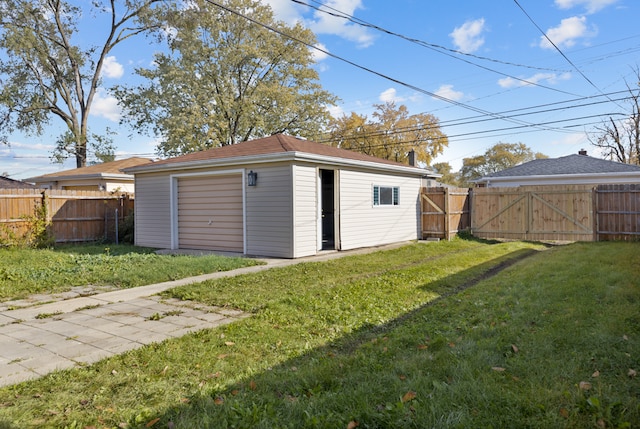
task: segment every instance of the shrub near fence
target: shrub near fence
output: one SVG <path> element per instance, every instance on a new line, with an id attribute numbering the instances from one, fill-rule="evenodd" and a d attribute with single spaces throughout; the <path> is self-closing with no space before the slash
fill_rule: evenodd
<path id="1" fill-rule="evenodd" d="M 23 236 L 29 233 L 33 218 L 38 208 L 44 205 L 49 231 L 57 243 L 90 242 L 100 240 L 116 241 L 116 221 L 122 222 L 129 213 L 133 211 L 133 199 L 126 195 L 114 195 L 108 192 L 94 191 L 79 191 L 15 189 L 0 189 L 0 244 L 8 235 Z"/>

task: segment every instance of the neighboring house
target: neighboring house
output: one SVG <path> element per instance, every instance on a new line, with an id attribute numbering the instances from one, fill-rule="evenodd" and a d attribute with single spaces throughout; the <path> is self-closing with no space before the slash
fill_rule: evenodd
<path id="1" fill-rule="evenodd" d="M 17 180 L 2 176 L 0 176 L 0 189 L 34 189 L 35 187 L 34 185 Z"/>
<path id="2" fill-rule="evenodd" d="M 122 172 L 126 168 L 153 163 L 150 159 L 138 157 L 133 157 L 121 160 L 97 164 L 80 168 L 72 169 L 25 179 L 25 181 L 34 183 L 38 188 L 66 190 L 85 190 L 134 193 L 134 179 L 133 175 Z"/>
<path id="3" fill-rule="evenodd" d="M 582 150 L 578 154 L 570 155 L 558 158 L 538 159 L 488 175 L 474 181 L 478 187 L 513 187 L 529 185 L 589 185 L 612 184 L 629 184 L 640 183 L 640 166 L 620 163 L 587 156 L 586 151 Z"/>
<path id="4" fill-rule="evenodd" d="M 438 175 L 427 170 L 284 135 L 279 134 L 265 138 L 207 150 L 132 168 L 125 170 L 135 175 L 135 240 L 137 245 L 169 249 L 199 249 L 238 252 L 246 254 L 290 258 L 314 255 L 323 250 L 344 250 L 418 239 L 420 235 L 420 189 L 425 178 L 436 179 Z"/>

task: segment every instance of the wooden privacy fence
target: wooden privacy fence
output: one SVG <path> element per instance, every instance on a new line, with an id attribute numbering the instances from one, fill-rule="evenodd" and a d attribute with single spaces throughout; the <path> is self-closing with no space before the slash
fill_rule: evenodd
<path id="1" fill-rule="evenodd" d="M 585 186 L 566 186 L 562 187 L 550 186 L 528 186 L 515 188 L 473 188 L 473 208 L 471 216 L 471 229 L 474 236 L 490 239 L 494 238 L 541 241 L 549 240 L 560 241 L 594 241 L 593 188 Z"/>
<path id="2" fill-rule="evenodd" d="M 421 216 L 422 234 L 424 239 L 435 238 L 448 240 L 455 236 L 458 232 L 469 228 L 470 212 L 470 189 L 464 188 L 454 188 L 437 187 L 433 188 L 423 188 L 421 196 L 422 213 Z"/>
<path id="3" fill-rule="evenodd" d="M 33 218 L 39 207 L 45 207 L 50 231 L 57 243 L 87 242 L 101 240 L 117 241 L 116 233 L 119 222 L 123 221 L 126 216 L 133 211 L 133 199 L 126 195 L 114 195 L 108 192 L 94 191 L 84 191 L 13 189 L 0 189 L 0 243 L 9 232 L 21 237 L 27 232 L 31 225 L 29 218 Z"/>
<path id="4" fill-rule="evenodd" d="M 596 191 L 596 231 L 599 241 L 616 240 L 640 240 L 640 184 L 630 185 L 602 185 L 597 187 Z"/>
<path id="5" fill-rule="evenodd" d="M 617 240 L 640 240 L 640 184 L 629 185 L 571 186 L 525 186 L 514 188 L 499 187 L 464 189 L 424 188 L 422 195 L 422 214 L 423 238 L 435 238 L 449 239 L 460 230 L 469 229 L 475 237 L 490 239 L 507 239 L 545 241 L 594 241 Z"/>

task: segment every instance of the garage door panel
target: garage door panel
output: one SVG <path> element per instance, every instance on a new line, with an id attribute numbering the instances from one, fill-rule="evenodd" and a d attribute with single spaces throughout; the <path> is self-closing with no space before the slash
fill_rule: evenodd
<path id="1" fill-rule="evenodd" d="M 178 180 L 178 235 L 179 247 L 187 249 L 220 250 L 242 252 L 244 248 L 244 237 L 242 195 L 243 180 L 240 174 L 224 176 L 213 176 L 193 178 L 182 178 Z"/>

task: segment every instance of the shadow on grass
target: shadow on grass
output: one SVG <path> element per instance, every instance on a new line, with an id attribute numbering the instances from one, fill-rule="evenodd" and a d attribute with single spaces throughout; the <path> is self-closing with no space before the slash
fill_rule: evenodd
<path id="1" fill-rule="evenodd" d="M 224 389 L 213 389 L 185 399 L 183 404 L 168 410 L 160 418 L 161 423 L 170 427 L 327 427 L 438 427 L 466 423 L 463 415 L 452 417 L 449 423 L 439 420 L 442 416 L 435 416 L 431 396 L 453 379 L 449 350 L 458 339 L 445 332 L 449 327 L 442 328 L 442 333 L 436 327 L 442 322 L 429 313 L 430 308 L 447 307 L 447 299 L 497 274 L 504 269 L 537 252 L 533 250 L 520 250 L 439 280 L 425 284 L 420 288 L 434 293 L 435 298 L 389 322 L 379 325 L 367 324 L 334 341 L 287 360 L 267 370 L 252 375 Z M 463 414 L 474 413 L 472 404 Z"/>

